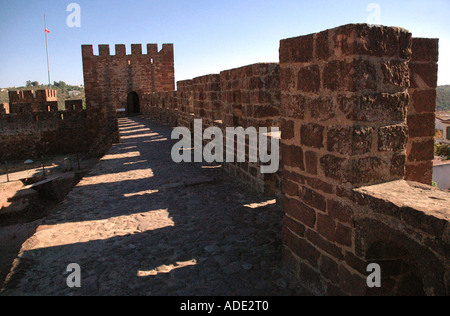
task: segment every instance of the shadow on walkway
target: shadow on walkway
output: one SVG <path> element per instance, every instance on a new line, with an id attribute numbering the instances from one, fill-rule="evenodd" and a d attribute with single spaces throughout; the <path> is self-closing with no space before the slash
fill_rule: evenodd
<path id="1" fill-rule="evenodd" d="M 120 119 L 121 143 L 114 145 L 89 175 L 84 178 L 50 216 L 44 219 L 34 235 L 25 242 L 7 280 L 4 295 L 251 295 L 305 295 L 306 291 L 294 284 L 280 267 L 282 214 L 275 201 L 247 190 L 246 186 L 224 175 L 220 167 L 187 163 L 175 164 L 171 159 L 170 152 L 175 141 L 170 140 L 171 128 L 137 117 Z M 69 274 L 66 269 L 71 262 L 81 266 L 81 288 L 69 289 L 65 281 Z"/>

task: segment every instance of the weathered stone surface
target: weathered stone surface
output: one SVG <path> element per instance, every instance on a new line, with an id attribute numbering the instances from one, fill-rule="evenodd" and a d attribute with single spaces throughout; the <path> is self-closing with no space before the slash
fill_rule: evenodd
<path id="1" fill-rule="evenodd" d="M 71 104 L 75 107 L 65 111 L 58 111 L 58 106 L 56 90 L 37 90 L 34 95 L 30 89 L 22 91 L 10 91 L 9 96 L 8 113 L 3 114 L 0 109 L 0 161 L 30 159 L 36 159 L 49 155 L 86 152 L 89 146 L 87 131 L 86 111 L 82 109 L 82 100 L 74 100 L 66 101 L 66 104 Z"/>
<path id="2" fill-rule="evenodd" d="M 402 212 L 404 216 L 412 215 L 410 223 L 420 229 L 423 224 L 422 228 L 426 229 L 427 223 L 430 221 L 435 223 L 435 229 L 430 230 L 429 232 L 438 236 L 442 234 L 446 224 L 450 220 L 449 207 L 450 198 L 448 194 L 432 187 L 412 182 L 400 180 L 362 188 L 356 190 L 356 191 L 375 198 L 391 203 L 399 208 L 408 207 L 409 211 Z M 422 224 L 420 220 L 413 222 L 412 218 L 422 218 L 423 222 Z"/>
<path id="3" fill-rule="evenodd" d="M 290 277 L 285 277 L 273 269 L 280 264 L 281 228 L 283 214 L 274 201 L 253 192 L 215 169 L 205 169 L 193 164 L 174 164 L 170 157 L 170 150 L 174 142 L 170 140 L 170 128 L 136 117 L 132 119 L 121 119 L 122 142 L 112 148 L 88 176 L 84 178 L 50 216 L 41 221 L 34 235 L 26 240 L 20 252 L 20 263 L 13 271 L 17 275 L 6 287 L 5 295 L 196 295 L 295 295 L 307 293 Z M 82 287 L 78 289 L 67 288 L 65 271 L 69 263 L 77 263 L 81 266 Z M 127 138 L 132 130 L 134 138 Z M 216 177 L 216 182 L 207 181 Z M 153 141 L 156 137 L 164 140 Z M 29 265 L 24 263 L 30 258 Z"/>

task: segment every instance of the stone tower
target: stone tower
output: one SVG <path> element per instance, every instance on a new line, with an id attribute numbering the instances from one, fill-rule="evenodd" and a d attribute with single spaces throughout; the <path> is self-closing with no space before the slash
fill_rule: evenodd
<path id="1" fill-rule="evenodd" d="M 127 55 L 125 45 L 115 45 L 115 55 L 111 55 L 109 45 L 99 45 L 99 55 L 94 55 L 92 45 L 82 45 L 83 70 L 86 96 L 88 125 L 90 137 L 93 141 L 93 146 L 108 147 L 111 140 L 118 141 L 117 112 L 129 114 L 140 113 L 140 101 L 145 93 L 171 91 L 175 89 L 174 63 L 174 55 L 173 44 L 163 44 L 162 49 L 158 52 L 158 44 L 147 44 L 147 54 L 142 54 L 142 44 L 132 44 L 131 49 L 131 54 Z"/>

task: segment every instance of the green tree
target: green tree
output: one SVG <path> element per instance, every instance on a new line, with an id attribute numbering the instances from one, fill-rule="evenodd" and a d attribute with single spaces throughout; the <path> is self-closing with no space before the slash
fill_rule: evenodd
<path id="1" fill-rule="evenodd" d="M 435 144 L 435 155 L 438 156 L 443 157 L 447 159 L 450 159 L 450 145 L 448 144 Z"/>

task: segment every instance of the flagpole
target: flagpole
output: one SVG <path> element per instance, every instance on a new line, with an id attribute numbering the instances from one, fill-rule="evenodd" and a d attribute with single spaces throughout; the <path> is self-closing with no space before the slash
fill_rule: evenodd
<path id="1" fill-rule="evenodd" d="M 48 73 L 49 89 L 51 85 L 50 73 L 49 62 L 48 45 L 47 35 L 46 20 L 46 16 L 44 13 L 44 19 L 45 29 L 44 34 L 45 32 L 46 49 L 47 57 L 47 63 Z"/>

